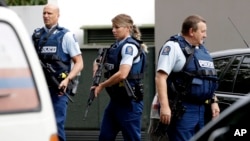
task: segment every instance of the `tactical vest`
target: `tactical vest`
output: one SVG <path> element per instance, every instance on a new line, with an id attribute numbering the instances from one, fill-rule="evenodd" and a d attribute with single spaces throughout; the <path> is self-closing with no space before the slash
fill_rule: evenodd
<path id="1" fill-rule="evenodd" d="M 183 101 L 187 101 L 195 103 L 204 103 L 207 99 L 211 99 L 214 94 L 214 93 L 218 86 L 218 79 L 216 71 L 214 67 L 213 60 L 210 55 L 206 48 L 202 45 L 199 46 L 199 49 L 195 49 L 195 48 L 190 46 L 190 45 L 182 36 L 176 35 L 171 37 L 170 37 L 169 41 L 171 41 L 178 42 L 183 52 L 186 57 L 186 62 L 183 68 L 180 72 L 172 72 L 169 76 L 167 82 L 169 86 L 172 82 L 175 86 L 176 90 L 182 94 L 182 97 Z M 174 97 L 173 94 L 171 95 L 174 92 L 170 89 L 168 89 L 168 92 L 170 96 L 170 99 Z"/>
<path id="2" fill-rule="evenodd" d="M 33 39 L 34 44 L 40 60 L 44 63 L 46 64 L 50 64 L 51 66 L 55 71 L 54 75 L 57 79 L 59 77 L 61 73 L 69 73 L 71 69 L 71 57 L 63 52 L 62 43 L 63 37 L 68 31 L 68 30 L 62 27 L 59 27 L 57 26 L 55 31 L 53 31 L 58 33 L 54 34 L 49 34 L 51 35 L 47 38 L 48 33 L 46 33 L 44 28 L 40 28 L 35 30 L 32 37 Z M 45 74 L 48 85 L 50 86 L 49 75 L 46 75 Z M 45 39 L 45 41 L 47 42 L 43 43 Z"/>
<path id="3" fill-rule="evenodd" d="M 132 66 L 128 76 L 127 79 L 129 83 L 132 87 L 136 87 L 137 85 L 141 85 L 141 81 L 143 78 L 145 66 L 146 59 L 146 55 L 143 49 L 141 49 L 140 44 L 143 42 L 130 37 L 127 38 L 127 39 L 117 46 L 116 44 L 112 44 L 107 53 L 106 61 L 105 66 L 106 71 L 104 77 L 107 78 L 111 77 L 114 74 L 119 70 L 120 64 L 121 58 L 122 60 L 121 51 L 123 46 L 128 43 L 136 45 L 136 46 L 138 49 L 138 53 L 134 58 L 134 60 L 138 57 L 140 56 L 140 61 L 136 63 L 132 64 Z M 106 89 L 109 94 L 111 98 L 119 98 L 119 99 L 128 97 L 127 96 L 126 91 L 122 83 L 118 83 L 120 84 L 116 84 L 110 87 L 106 87 Z"/>

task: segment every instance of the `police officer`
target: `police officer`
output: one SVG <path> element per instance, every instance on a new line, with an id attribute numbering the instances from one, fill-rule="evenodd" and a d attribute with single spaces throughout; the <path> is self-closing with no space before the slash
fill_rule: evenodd
<path id="1" fill-rule="evenodd" d="M 199 130 L 204 126 L 204 106 L 207 101 L 210 101 L 213 117 L 217 117 L 219 114 L 219 105 L 216 103 L 217 99 L 214 95 L 214 92 L 217 87 L 217 78 L 212 59 L 203 44 L 204 40 L 207 36 L 207 29 L 206 22 L 200 15 L 191 15 L 185 19 L 182 25 L 182 30 L 180 35 L 172 36 L 164 45 L 160 51 L 159 56 L 155 80 L 160 106 L 160 122 L 169 126 L 167 127 L 167 131 L 170 141 L 187 141 Z M 170 101 L 174 99 L 179 94 L 182 102 L 182 114 L 177 117 L 172 114 L 177 111 L 172 111 Z M 172 86 L 174 86 L 177 93 L 173 90 Z"/>
<path id="2" fill-rule="evenodd" d="M 106 62 L 110 66 L 105 73 L 106 80 L 95 87 L 95 95 L 96 97 L 105 87 L 110 97 L 110 101 L 106 108 L 104 113 L 99 137 L 99 141 L 114 141 L 119 131 L 121 131 L 125 141 L 141 141 L 141 119 L 143 108 L 143 97 L 142 84 L 141 82 L 143 74 L 145 61 L 146 57 L 145 52 L 147 52 L 147 47 L 140 40 L 141 35 L 139 30 L 133 23 L 133 21 L 129 15 L 123 14 L 119 14 L 112 19 L 112 31 L 116 41 L 114 44 L 112 44 L 107 53 Z M 132 91 L 126 91 L 126 80 L 129 86 L 134 90 Z M 133 93 L 137 98 L 129 96 Z"/>
<path id="3" fill-rule="evenodd" d="M 43 13 L 43 18 L 45 26 L 41 28 L 36 29 L 32 36 L 34 44 L 40 60 L 47 66 L 48 64 L 52 68 L 53 72 L 53 76 L 59 80 L 59 86 L 55 86 L 55 85 L 51 80 L 51 76 L 48 72 L 44 71 L 48 85 L 51 94 L 58 130 L 58 134 L 60 141 L 66 141 L 64 129 L 64 125 L 66 117 L 68 98 L 65 93 L 70 82 L 83 68 L 83 62 L 80 49 L 78 43 L 75 38 L 72 32 L 58 25 L 59 14 L 59 10 L 58 6 L 52 4 L 48 4 L 44 6 Z M 72 61 L 75 64 L 71 70 L 71 65 Z M 66 92 L 69 93 L 69 91 Z"/>

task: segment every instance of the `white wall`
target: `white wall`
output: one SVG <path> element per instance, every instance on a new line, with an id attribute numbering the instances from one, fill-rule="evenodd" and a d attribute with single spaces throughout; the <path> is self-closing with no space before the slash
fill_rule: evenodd
<path id="1" fill-rule="evenodd" d="M 41 27 L 43 26 L 43 22 L 42 15 L 43 6 L 11 6 L 10 8 L 16 12 L 21 18 L 28 31 L 29 34 L 31 35 L 33 32 L 35 28 Z"/>
<path id="2" fill-rule="evenodd" d="M 94 25 L 111 25 L 111 19 L 118 14 L 123 13 L 129 14 L 133 18 L 135 25 L 150 24 L 154 24 L 155 18 L 154 10 L 154 6 L 155 0 L 49 0 L 48 3 L 56 3 L 60 8 L 60 15 L 59 24 L 69 29 L 75 33 L 81 46 L 83 43 L 83 31 L 79 28 L 83 26 Z M 43 26 L 42 13 L 43 6 L 17 6 L 12 7 L 12 9 L 18 12 L 23 21 L 27 28 L 29 33 L 32 34 L 35 28 Z"/>

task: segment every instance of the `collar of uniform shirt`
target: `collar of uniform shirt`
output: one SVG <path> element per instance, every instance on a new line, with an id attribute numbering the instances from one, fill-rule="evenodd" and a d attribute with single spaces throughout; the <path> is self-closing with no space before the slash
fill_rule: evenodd
<path id="1" fill-rule="evenodd" d="M 127 38 L 131 37 L 132 36 L 127 36 L 129 37 L 122 39 L 124 40 L 116 41 L 116 45 L 118 46 L 124 42 Z"/>
<path id="2" fill-rule="evenodd" d="M 54 25 L 50 28 L 48 28 L 45 26 L 44 28 L 47 33 L 55 27 L 58 26 L 56 25 L 58 24 Z"/>

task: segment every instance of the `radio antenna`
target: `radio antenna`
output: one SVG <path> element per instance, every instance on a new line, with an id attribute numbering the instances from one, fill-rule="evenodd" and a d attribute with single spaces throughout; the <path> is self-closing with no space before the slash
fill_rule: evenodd
<path id="1" fill-rule="evenodd" d="M 249 46 L 245 40 L 242 35 L 239 31 L 235 25 L 232 21 L 230 17 L 228 17 L 229 20 L 236 30 L 245 44 L 249 49 Z"/>

